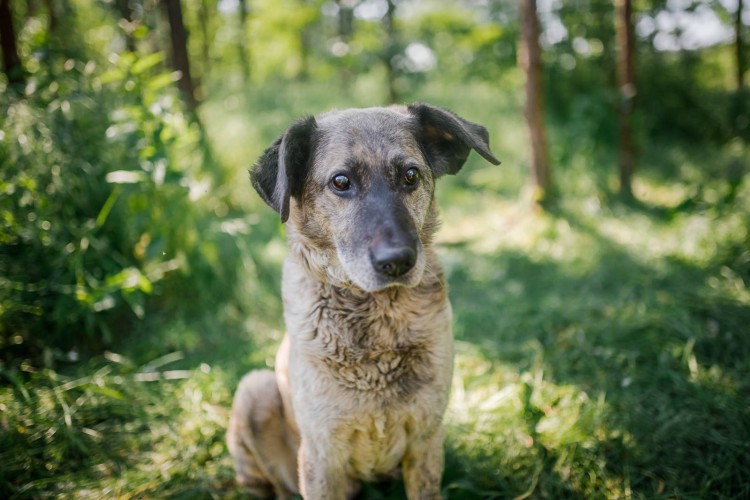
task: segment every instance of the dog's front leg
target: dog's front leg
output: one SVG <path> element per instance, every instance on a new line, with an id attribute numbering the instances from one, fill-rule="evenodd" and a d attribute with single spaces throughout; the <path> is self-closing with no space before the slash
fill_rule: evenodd
<path id="1" fill-rule="evenodd" d="M 410 445 L 402 462 L 403 474 L 408 500 L 418 500 L 437 499 L 441 498 L 440 486 L 444 465 L 444 434 L 442 427 L 431 435 Z"/>
<path id="2" fill-rule="evenodd" d="M 345 472 L 345 465 L 338 460 L 334 450 L 327 450 L 322 447 L 313 445 L 303 438 L 298 457 L 301 495 L 307 500 L 344 500 L 349 497 L 350 489 L 349 481 Z"/>

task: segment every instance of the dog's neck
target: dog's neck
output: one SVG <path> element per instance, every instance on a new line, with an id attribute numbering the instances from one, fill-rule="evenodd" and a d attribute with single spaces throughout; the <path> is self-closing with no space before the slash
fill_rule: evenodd
<path id="1" fill-rule="evenodd" d="M 298 283 L 308 282 L 298 288 L 314 298 L 310 300 L 294 299 L 294 304 L 286 302 L 287 313 L 294 311 L 293 316 L 305 318 L 300 322 L 305 325 L 315 324 L 315 328 L 308 331 L 297 340 L 314 344 L 323 362 L 329 366 L 334 377 L 345 387 L 369 393 L 377 393 L 385 397 L 406 397 L 430 380 L 431 347 L 437 331 L 443 332 L 449 327 L 451 314 L 443 275 L 432 250 L 427 248 L 431 265 L 418 285 L 413 287 L 393 286 L 374 292 L 368 292 L 353 286 L 340 286 L 306 275 Z M 299 268 L 299 257 L 293 254 L 289 256 Z"/>

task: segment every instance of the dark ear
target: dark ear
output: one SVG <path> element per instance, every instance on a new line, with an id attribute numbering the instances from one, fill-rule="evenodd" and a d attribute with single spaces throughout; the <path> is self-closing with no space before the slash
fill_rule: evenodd
<path id="1" fill-rule="evenodd" d="M 433 106 L 421 103 L 415 103 L 408 106 L 408 111 L 415 116 L 418 126 L 418 138 L 437 177 L 446 174 L 456 174 L 464 164 L 472 148 L 484 158 L 496 166 L 501 163 L 494 157 L 489 148 L 489 135 L 485 127 L 468 121 L 449 111 Z"/>
<path id="2" fill-rule="evenodd" d="M 273 144 L 266 149 L 250 172 L 251 181 L 254 187 L 266 203 L 280 214 L 282 223 L 286 222 L 289 216 L 290 196 L 299 197 L 302 191 L 302 187 L 307 173 L 307 167 L 311 154 L 313 143 L 313 136 L 317 126 L 314 117 L 307 117 L 299 120 L 292 124 L 283 135 L 275 140 Z"/>

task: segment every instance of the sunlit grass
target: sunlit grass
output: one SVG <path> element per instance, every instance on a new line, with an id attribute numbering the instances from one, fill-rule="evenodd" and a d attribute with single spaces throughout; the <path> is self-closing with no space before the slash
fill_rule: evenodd
<path id="1" fill-rule="evenodd" d="M 743 338 L 750 315 L 747 276 L 721 264 L 724 254 L 747 241 L 748 190 L 745 184 L 727 205 L 721 205 L 729 189 L 725 177 L 697 178 L 690 167 L 684 183 L 647 176 L 635 180 L 636 207 L 610 200 L 595 184 L 568 179 L 563 183 L 578 192 L 588 184 L 588 194 L 579 198 L 568 195 L 551 214 L 536 213 L 527 201 L 496 196 L 489 169 L 479 169 L 470 177 L 472 185 L 459 191 L 448 185 L 440 237 L 457 317 L 456 332 L 459 342 L 453 397 L 448 419 L 455 466 L 468 471 L 452 487 L 467 497 L 541 496 L 630 497 L 724 495 L 736 488 L 747 493 L 747 476 L 739 472 L 749 435 L 738 419 L 727 434 L 726 418 L 747 418 L 747 384 L 738 381 L 749 374 L 748 343 Z M 459 457 L 471 457 L 465 466 Z"/>

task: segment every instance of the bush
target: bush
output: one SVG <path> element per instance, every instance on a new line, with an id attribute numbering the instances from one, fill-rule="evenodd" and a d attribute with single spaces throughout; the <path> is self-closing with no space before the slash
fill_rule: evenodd
<path id="1" fill-rule="evenodd" d="M 231 210 L 209 194 L 211 185 L 222 180 L 207 173 L 206 160 L 210 160 L 198 122 L 185 115 L 173 87 L 173 74 L 161 71 L 163 56 L 157 53 L 140 58 L 128 53 L 118 58 L 106 71 L 100 71 L 96 63 L 67 60 L 58 75 L 40 71 L 31 77 L 23 95 L 8 95 L 0 103 L 5 120 L 0 133 L 0 304 L 0 347 L 4 360 L 43 356 L 47 362 L 76 356 L 79 351 L 98 351 L 146 316 L 153 295 L 159 297 L 160 307 L 189 307 L 199 293 L 221 294 L 231 291 L 234 273 L 221 271 L 234 255 L 221 255 L 221 235 L 221 228 L 214 211 L 226 215 Z M 222 273 L 221 287 L 211 284 L 211 274 Z"/>

